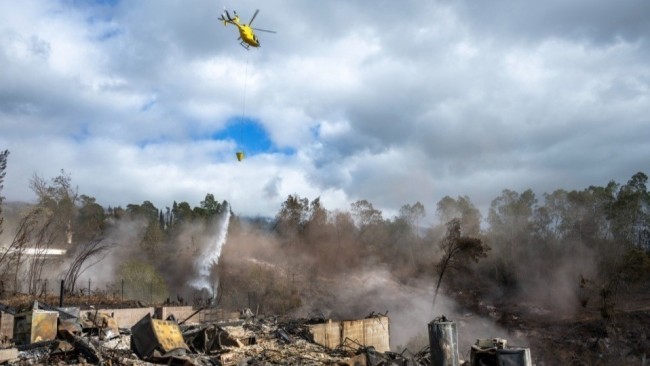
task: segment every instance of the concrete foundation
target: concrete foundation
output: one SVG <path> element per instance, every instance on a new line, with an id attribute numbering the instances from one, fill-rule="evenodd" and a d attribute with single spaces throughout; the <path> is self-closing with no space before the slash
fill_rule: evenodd
<path id="1" fill-rule="evenodd" d="M 177 321 L 181 322 L 197 311 L 190 306 L 168 306 L 155 308 L 151 307 L 118 309 L 100 309 L 101 312 L 113 315 L 117 323 L 120 328 L 130 328 L 148 314 L 154 317 L 164 320 L 170 315 L 174 315 Z M 204 309 L 194 315 L 185 322 L 185 324 L 195 324 L 211 322 L 224 322 L 238 320 L 239 312 L 227 312 L 221 309 Z"/>
<path id="2" fill-rule="evenodd" d="M 0 349 L 0 363 L 3 363 L 18 360 L 18 350 L 15 348 L 7 348 L 5 349 Z"/>
<path id="3" fill-rule="evenodd" d="M 148 314 L 153 316 L 154 312 L 154 307 L 145 307 L 143 308 L 137 308 L 115 309 L 101 309 L 100 311 L 104 313 L 112 314 L 119 328 L 130 328 Z"/>
<path id="4" fill-rule="evenodd" d="M 325 323 L 309 325 L 310 330 L 314 338 L 315 342 L 332 349 L 337 347 L 344 343 L 348 339 L 352 341 L 345 344 L 352 348 L 357 348 L 359 344 L 365 346 L 373 346 L 377 351 L 382 352 L 390 351 L 389 332 L 389 319 L 385 316 L 376 317 L 358 320 L 340 321 L 335 321 L 329 320 Z"/>
<path id="5" fill-rule="evenodd" d="M 184 324 L 191 325 L 200 323 L 200 313 L 193 314 L 197 311 L 191 306 L 169 306 L 167 307 L 157 307 L 155 312 L 158 319 L 166 320 L 171 314 L 179 323 L 185 320 Z"/>
<path id="6" fill-rule="evenodd" d="M 0 312 L 0 342 L 8 341 L 9 339 L 13 338 L 14 326 L 14 315 L 6 312 Z"/>
<path id="7" fill-rule="evenodd" d="M 235 321 L 239 319 L 239 312 L 228 312 L 218 308 L 216 309 L 205 309 L 199 312 L 199 323 L 215 323 L 224 322 Z"/>

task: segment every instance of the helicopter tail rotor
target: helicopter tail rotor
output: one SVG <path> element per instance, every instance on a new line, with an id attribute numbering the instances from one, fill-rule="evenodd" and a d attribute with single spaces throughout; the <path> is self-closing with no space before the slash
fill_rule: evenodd
<path id="1" fill-rule="evenodd" d="M 226 25 L 227 22 L 232 21 L 232 19 L 229 14 L 225 7 L 219 19 L 220 20 Z"/>

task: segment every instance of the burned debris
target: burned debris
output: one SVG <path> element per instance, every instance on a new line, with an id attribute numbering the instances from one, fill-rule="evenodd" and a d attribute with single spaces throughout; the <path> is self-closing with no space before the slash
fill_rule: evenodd
<path id="1" fill-rule="evenodd" d="M 0 328 L 4 340 L 0 352 L 0 364 L 56 364 L 147 365 L 151 364 L 211 366 L 220 365 L 315 365 L 368 366 L 391 365 L 395 366 L 462 365 L 475 366 L 505 362 L 509 365 L 530 366 L 530 351 L 526 349 L 508 349 L 504 339 L 478 340 L 471 350 L 471 359 L 463 363 L 459 361 L 456 323 L 441 316 L 429 324 L 429 346 L 416 352 L 405 349 L 400 353 L 390 351 L 389 316 L 373 313 L 362 319 L 337 321 L 318 317 L 309 319 L 286 319 L 252 316 L 250 312 L 229 313 L 212 308 L 177 307 L 120 309 L 97 309 L 81 310 L 73 308 L 58 309 L 35 301 L 31 308 L 16 310 L 6 307 L 1 307 Z"/>
<path id="2" fill-rule="evenodd" d="M 532 365 L 530 349 L 526 348 L 516 347 L 515 348 L 507 347 L 507 340 L 498 338 L 492 339 L 481 339 L 477 340 L 476 344 L 472 346 L 470 356 L 470 365 Z"/>
<path id="3" fill-rule="evenodd" d="M 388 345 L 388 317 L 376 317 L 354 321 L 319 323 L 320 319 L 280 320 L 276 317 L 258 318 L 249 312 L 231 313 L 205 308 L 195 311 L 190 307 L 146 308 L 145 315 L 135 322 L 134 315 L 141 314 L 142 309 L 56 309 L 35 301 L 31 308 L 18 310 L 3 307 L 1 320 L 4 327 L 5 348 L 0 351 L 0 363 L 56 364 L 60 363 L 125 364 L 224 365 L 249 364 L 326 364 L 351 365 L 350 360 L 358 358 L 360 354 L 380 354 L 368 342 L 373 340 L 369 335 L 383 330 L 378 347 L 383 350 Z M 336 330 L 336 341 L 323 332 L 324 325 Z M 116 312 L 124 323 L 117 322 Z M 363 326 L 366 322 L 377 326 Z M 166 319 L 157 319 L 166 314 Z"/>

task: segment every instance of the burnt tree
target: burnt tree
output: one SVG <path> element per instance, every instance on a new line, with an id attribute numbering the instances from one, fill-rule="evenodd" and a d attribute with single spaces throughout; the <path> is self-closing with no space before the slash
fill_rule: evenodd
<path id="1" fill-rule="evenodd" d="M 454 218 L 446 224 L 447 228 L 447 233 L 440 243 L 440 248 L 443 252 L 443 256 L 435 266 L 438 274 L 438 277 L 433 299 L 433 303 L 434 309 L 444 274 L 450 269 L 457 266 L 461 266 L 469 260 L 477 262 L 482 258 L 487 257 L 487 253 L 490 249 L 480 238 L 464 236 L 461 235 L 461 222 L 459 218 Z"/>

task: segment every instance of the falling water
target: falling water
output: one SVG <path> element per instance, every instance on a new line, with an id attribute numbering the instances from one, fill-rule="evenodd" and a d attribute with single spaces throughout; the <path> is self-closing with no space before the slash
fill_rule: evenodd
<path id="1" fill-rule="evenodd" d="M 210 280 L 210 275 L 212 267 L 218 264 L 223 246 L 226 240 L 230 217 L 230 208 L 226 206 L 222 215 L 217 224 L 217 231 L 215 235 L 203 249 L 195 260 L 194 263 L 194 268 L 196 272 L 196 276 L 190 283 L 191 286 L 199 290 L 207 290 L 214 297 L 214 289 Z"/>

